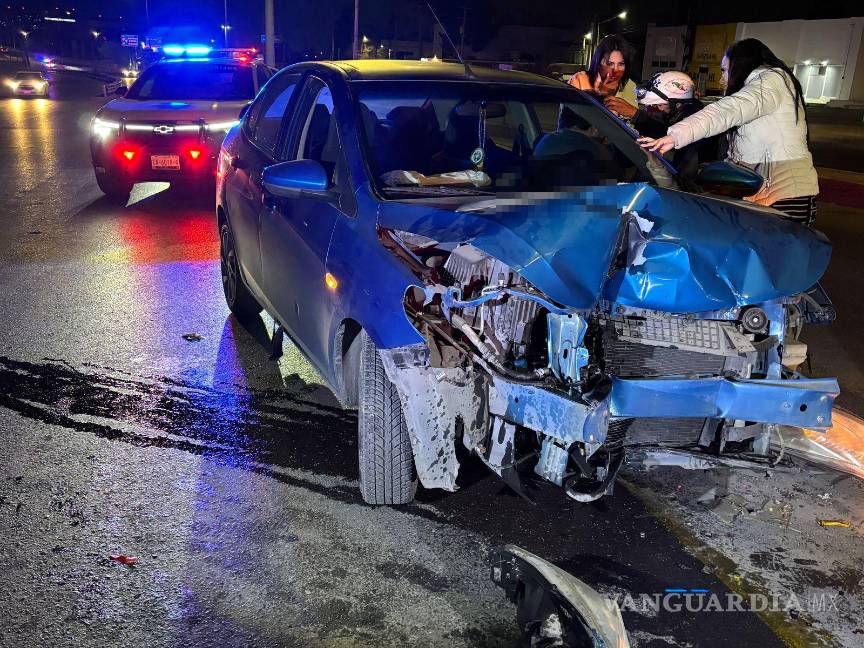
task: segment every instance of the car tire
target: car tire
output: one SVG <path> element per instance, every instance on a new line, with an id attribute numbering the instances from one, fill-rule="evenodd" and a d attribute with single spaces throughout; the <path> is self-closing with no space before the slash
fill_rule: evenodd
<path id="1" fill-rule="evenodd" d="M 410 503 L 414 499 L 417 483 L 410 439 L 397 389 L 386 375 L 378 350 L 364 330 L 359 334 L 361 347 L 359 374 L 358 425 L 358 452 L 361 495 L 366 503 L 374 505 L 394 505 Z"/>
<path id="2" fill-rule="evenodd" d="M 133 186 L 132 182 L 118 178 L 107 173 L 101 174 L 95 173 L 97 183 L 101 191 L 114 201 L 121 202 L 127 202 Z"/>
<path id="3" fill-rule="evenodd" d="M 220 269 L 225 299 L 228 306 L 232 313 L 241 319 L 253 317 L 259 314 L 263 308 L 249 291 L 244 282 L 241 275 L 232 233 L 228 222 L 224 221 L 220 228 Z"/>

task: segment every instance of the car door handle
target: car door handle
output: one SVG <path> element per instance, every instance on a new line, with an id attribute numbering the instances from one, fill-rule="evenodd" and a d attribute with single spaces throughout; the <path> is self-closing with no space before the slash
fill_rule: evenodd
<path id="1" fill-rule="evenodd" d="M 244 169 L 248 167 L 248 163 L 237 155 L 234 155 L 230 160 L 230 164 L 232 168 L 237 169 Z"/>

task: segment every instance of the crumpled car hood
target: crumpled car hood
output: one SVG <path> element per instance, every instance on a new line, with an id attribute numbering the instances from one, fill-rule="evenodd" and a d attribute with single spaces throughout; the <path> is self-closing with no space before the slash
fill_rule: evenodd
<path id="1" fill-rule="evenodd" d="M 505 263 L 556 302 L 572 308 L 591 309 L 600 298 L 624 305 L 670 312 L 702 312 L 764 302 L 801 292 L 813 286 L 827 268 L 832 247 L 824 235 L 780 218 L 771 210 L 741 202 L 710 198 L 638 183 L 592 188 L 565 194 L 541 194 L 478 200 L 458 207 L 424 206 L 392 201 L 381 204 L 379 226 L 415 233 L 443 243 L 469 243 Z M 622 246 L 629 248 L 625 266 L 612 268 Z"/>

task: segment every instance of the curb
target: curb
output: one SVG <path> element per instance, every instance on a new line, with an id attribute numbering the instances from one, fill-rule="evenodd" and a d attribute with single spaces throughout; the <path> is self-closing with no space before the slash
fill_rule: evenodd
<path id="1" fill-rule="evenodd" d="M 864 209 L 864 173 L 859 173 L 848 171 L 823 168 L 818 168 L 820 193 L 817 199 L 821 202 L 827 202 L 846 207 Z"/>

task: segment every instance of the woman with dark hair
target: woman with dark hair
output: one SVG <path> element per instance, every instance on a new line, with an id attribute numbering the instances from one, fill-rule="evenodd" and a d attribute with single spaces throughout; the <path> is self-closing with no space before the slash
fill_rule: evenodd
<path id="1" fill-rule="evenodd" d="M 595 93 L 601 100 L 610 97 L 617 97 L 622 99 L 636 110 L 635 85 L 630 76 L 631 53 L 632 49 L 628 42 L 617 35 L 611 35 L 604 38 L 599 42 L 590 62 L 589 70 L 576 73 L 570 80 L 570 85 L 582 90 Z"/>
<path id="2" fill-rule="evenodd" d="M 640 138 L 641 146 L 662 154 L 672 149 L 679 149 L 693 142 L 729 131 L 728 159 L 753 169 L 763 176 L 765 182 L 757 193 L 745 200 L 773 207 L 807 224 L 812 222 L 816 214 L 815 198 L 818 192 L 818 179 L 809 149 L 804 93 L 792 70 L 765 45 L 756 39 L 744 39 L 730 45 L 721 63 L 725 88 L 725 97 L 669 127 L 665 136 L 657 139 Z"/>

